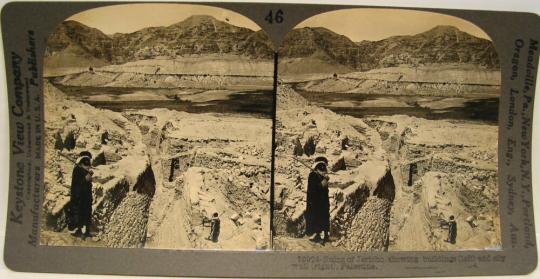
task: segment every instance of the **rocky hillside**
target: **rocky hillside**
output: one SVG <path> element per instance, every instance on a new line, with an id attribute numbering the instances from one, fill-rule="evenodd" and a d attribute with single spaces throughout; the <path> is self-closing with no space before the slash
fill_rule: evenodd
<path id="1" fill-rule="evenodd" d="M 76 21 L 66 21 L 60 24 L 54 32 L 50 35 L 46 52 L 46 57 L 53 62 L 62 58 L 69 57 L 82 59 L 79 63 L 100 61 L 112 64 L 119 64 L 131 61 L 154 58 L 162 56 L 172 57 L 199 54 L 231 54 L 247 56 L 253 58 L 272 58 L 272 52 L 271 43 L 265 33 L 261 31 L 256 32 L 247 28 L 239 27 L 218 20 L 210 16 L 197 15 L 188 18 L 181 22 L 165 27 L 150 27 L 131 33 L 125 34 L 117 33 L 109 36 L 97 29 L 89 27 Z"/>
<path id="2" fill-rule="evenodd" d="M 99 66 L 106 65 L 112 58 L 112 42 L 111 38 L 104 34 L 98 29 L 92 28 L 75 21 L 65 21 L 58 25 L 55 31 L 49 35 L 47 46 L 45 53 L 45 62 L 48 67 L 63 67 L 76 66 L 99 65 Z"/>
<path id="3" fill-rule="evenodd" d="M 414 35 L 390 37 L 379 41 L 364 41 L 356 43 L 348 38 L 321 27 L 314 28 L 308 27 L 293 30 L 286 37 L 280 52 L 281 58 L 307 58 L 325 61 L 330 65 L 336 64 L 358 70 L 367 70 L 404 64 L 413 65 L 446 63 L 462 63 L 479 65 L 489 68 L 499 68 L 499 60 L 493 44 L 490 40 L 478 38 L 451 26 L 437 26 L 430 30 Z"/>
<path id="4" fill-rule="evenodd" d="M 319 27 L 315 28 L 305 27 L 306 28 L 294 29 L 287 34 L 281 47 L 279 53 L 280 58 L 285 58 L 288 63 L 280 65 L 281 71 L 287 72 L 293 68 L 295 73 L 301 73 L 306 71 L 313 72 L 326 72 L 325 69 L 330 71 L 347 72 L 353 71 L 356 67 L 360 58 L 358 50 L 360 48 L 355 43 L 345 36 L 337 34 L 325 28 Z M 302 67 L 307 65 L 307 68 Z M 294 61 L 287 61 L 291 59 Z M 295 59 L 301 58 L 295 61 Z"/>
<path id="5" fill-rule="evenodd" d="M 143 247 L 146 239 L 148 216 L 151 202 L 156 190 L 156 181 L 153 166 L 142 142 L 142 136 L 137 126 L 118 113 L 98 109 L 80 102 L 68 100 L 64 94 L 49 83 L 45 81 L 45 108 L 47 112 L 45 120 L 45 159 L 47 166 L 44 175 L 44 195 L 42 229 L 40 235 L 41 243 L 47 245 L 81 245 L 119 247 Z M 89 151 L 93 156 L 93 202 L 92 231 L 98 234 L 85 244 L 80 243 L 80 239 L 72 237 L 66 230 L 66 217 L 70 193 L 71 176 L 74 162 L 81 151 Z"/>

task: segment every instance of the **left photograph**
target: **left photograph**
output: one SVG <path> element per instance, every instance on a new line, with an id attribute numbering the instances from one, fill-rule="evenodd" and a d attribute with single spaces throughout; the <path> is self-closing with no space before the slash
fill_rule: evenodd
<path id="1" fill-rule="evenodd" d="M 41 245 L 180 249 L 270 250 L 270 197 L 273 84 L 273 48 L 267 35 L 251 20 L 230 10 L 200 5 L 168 4 L 127 4 L 108 6 L 84 11 L 61 22 L 48 38 L 43 71 L 44 81 L 45 154 L 44 193 L 40 239 Z"/>

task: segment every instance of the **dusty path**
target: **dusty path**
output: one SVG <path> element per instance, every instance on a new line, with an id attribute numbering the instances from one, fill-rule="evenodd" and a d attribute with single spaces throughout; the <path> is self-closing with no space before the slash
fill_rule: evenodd
<path id="1" fill-rule="evenodd" d="M 185 226 L 187 220 L 185 215 L 186 209 L 181 200 L 176 200 L 171 206 L 166 209 L 168 213 L 165 216 L 156 234 L 151 236 L 145 247 L 150 248 L 163 248 L 174 249 L 191 247 L 191 243 L 188 237 Z"/>
<path id="2" fill-rule="evenodd" d="M 105 243 L 101 241 L 96 237 L 91 237 L 84 240 L 80 237 L 76 237 L 67 231 L 65 230 L 61 232 L 42 231 L 40 234 L 40 240 L 42 245 L 63 246 L 75 246 L 96 247 L 106 247 Z"/>
<path id="3" fill-rule="evenodd" d="M 394 245 L 390 246 L 389 250 L 408 251 L 428 251 L 433 250 L 428 238 L 428 234 L 424 226 L 425 222 L 426 222 L 424 213 L 422 208 L 422 204 L 418 202 L 413 204 L 409 212 L 402 212 L 407 217 L 404 217 L 403 224 L 395 234 L 396 240 Z"/>

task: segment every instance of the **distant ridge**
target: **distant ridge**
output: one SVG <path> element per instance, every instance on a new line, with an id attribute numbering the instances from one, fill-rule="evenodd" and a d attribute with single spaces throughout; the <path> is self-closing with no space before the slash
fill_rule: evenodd
<path id="1" fill-rule="evenodd" d="M 78 56 L 88 60 L 117 64 L 143 59 L 148 59 L 163 56 L 169 57 L 198 54 L 231 54 L 242 55 L 254 58 L 270 59 L 274 56 L 270 41 L 264 32 L 260 31 L 256 32 L 247 28 L 238 27 L 206 15 L 193 15 L 182 21 L 166 27 L 150 27 L 126 34 L 118 33 L 108 36 L 99 30 L 75 21 L 65 21 L 59 25 L 49 38 L 46 53 L 46 57 Z"/>
<path id="2" fill-rule="evenodd" d="M 282 49 L 280 49 L 280 58 L 316 58 L 330 63 L 335 63 L 358 70 L 367 70 L 404 64 L 414 65 L 440 63 L 460 63 L 473 64 L 488 68 L 498 68 L 500 63 L 492 41 L 473 36 L 452 26 L 436 26 L 428 31 L 408 36 L 395 36 L 377 41 L 364 41 L 356 43 L 345 36 L 340 35 L 328 29 L 319 27 L 315 28 L 307 27 L 292 30 L 285 38 Z"/>
<path id="3" fill-rule="evenodd" d="M 231 54 L 244 56 L 256 59 L 271 59 L 273 55 L 272 45 L 266 33 L 232 25 L 207 15 L 193 15 L 180 22 L 164 27 L 150 27 L 126 34 L 117 33 L 109 36 L 99 30 L 75 21 L 66 21 L 60 24 L 50 36 L 45 55 L 51 66 L 75 66 L 113 64 L 120 64 L 131 61 L 161 57 L 173 57 L 203 54 Z M 394 36 L 378 41 L 353 42 L 349 38 L 322 27 L 306 27 L 292 30 L 285 38 L 279 53 L 281 59 L 295 59 L 287 68 L 302 71 L 315 67 L 318 72 L 336 72 L 361 71 L 404 64 L 411 65 L 461 63 L 476 65 L 487 68 L 499 68 L 499 60 L 492 41 L 475 37 L 452 26 L 437 26 L 429 30 L 415 35 Z"/>

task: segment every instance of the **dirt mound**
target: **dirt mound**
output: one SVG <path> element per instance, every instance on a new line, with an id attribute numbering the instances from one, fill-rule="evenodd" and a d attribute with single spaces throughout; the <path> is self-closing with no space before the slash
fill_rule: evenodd
<path id="1" fill-rule="evenodd" d="M 308 101 L 301 96 L 297 93 L 289 86 L 280 86 L 277 95 L 277 110 L 284 110 L 293 109 L 305 106 L 308 106 Z"/>

